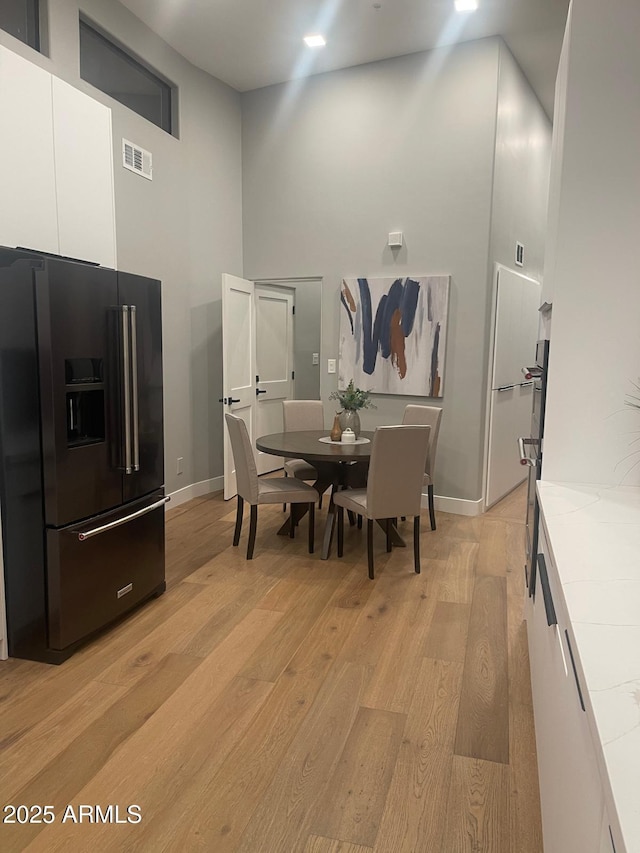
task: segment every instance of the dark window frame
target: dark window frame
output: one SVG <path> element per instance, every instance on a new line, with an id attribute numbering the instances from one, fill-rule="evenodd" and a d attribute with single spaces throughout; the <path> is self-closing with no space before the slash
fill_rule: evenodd
<path id="1" fill-rule="evenodd" d="M 84 80 L 138 115 L 171 135 L 177 137 L 177 87 L 170 81 L 149 64 L 128 48 L 85 16 L 80 15 L 79 20 L 80 52 L 80 76 Z M 96 79 L 89 79 L 83 75 L 83 65 L 82 34 L 83 30 L 92 38 L 124 62 L 123 68 L 127 65 L 131 66 L 137 74 L 141 74 L 153 83 L 157 88 L 160 94 L 160 120 L 156 121 L 138 110 L 129 103 L 117 97 L 112 91 L 108 91 L 108 87 L 102 87 Z"/>
<path id="2" fill-rule="evenodd" d="M 11 3 L 13 10 L 17 12 L 23 12 L 26 31 L 23 38 L 18 32 L 6 29 L 0 21 L 0 29 L 21 41 L 35 50 L 41 53 L 41 44 L 40 21 L 41 17 L 40 0 L 0 0 L 5 7 Z"/>

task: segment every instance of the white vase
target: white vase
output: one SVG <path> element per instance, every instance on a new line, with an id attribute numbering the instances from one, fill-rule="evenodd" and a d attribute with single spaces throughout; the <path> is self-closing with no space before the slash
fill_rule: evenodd
<path id="1" fill-rule="evenodd" d="M 358 439 L 361 429 L 360 418 L 358 412 L 355 410 L 343 410 L 339 416 L 340 425 L 343 431 L 350 428 Z"/>

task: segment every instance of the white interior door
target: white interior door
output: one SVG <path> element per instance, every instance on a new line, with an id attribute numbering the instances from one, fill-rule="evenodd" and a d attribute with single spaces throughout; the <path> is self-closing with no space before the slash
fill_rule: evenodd
<path id="1" fill-rule="evenodd" d="M 283 431 L 282 401 L 293 397 L 293 318 L 294 296 L 292 289 L 261 285 L 255 285 L 256 323 L 256 437 Z M 282 459 L 256 451 L 257 473 L 262 474 L 282 467 Z"/>
<path id="2" fill-rule="evenodd" d="M 541 297 L 541 286 L 539 282 L 507 268 L 499 266 L 497 272 L 497 287 L 493 360 L 493 376 L 491 388 L 495 389 L 513 384 L 519 384 L 525 381 L 521 369 L 533 363 L 539 323 L 539 309 Z"/>
<path id="3" fill-rule="evenodd" d="M 540 282 L 499 265 L 496 272 L 496 284 L 492 367 L 490 378 L 485 506 L 490 507 L 525 479 L 529 470 L 520 464 L 517 439 L 530 434 L 533 389 L 522 374 L 522 368 L 533 364 L 538 331 L 541 290 Z"/>
<path id="4" fill-rule="evenodd" d="M 223 404 L 224 410 L 242 418 L 246 424 L 252 446 L 255 440 L 256 375 L 255 316 L 254 283 L 228 274 L 223 274 L 222 279 L 223 380 Z M 235 466 L 226 424 L 224 430 L 224 498 L 229 499 L 237 494 Z"/>

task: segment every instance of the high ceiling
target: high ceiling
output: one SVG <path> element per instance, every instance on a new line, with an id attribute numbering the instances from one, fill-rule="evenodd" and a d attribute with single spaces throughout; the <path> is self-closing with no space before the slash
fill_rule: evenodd
<path id="1" fill-rule="evenodd" d="M 569 0 L 479 0 L 479 9 L 472 13 L 456 13 L 453 0 L 122 0 L 125 6 L 191 62 L 239 91 L 246 91 L 295 78 L 464 41 L 497 35 L 502 36 L 516 58 L 548 114 L 552 116 L 555 79 Z M 322 33 L 328 42 L 324 48 L 310 49 L 303 44 L 302 37 L 312 33 Z"/>

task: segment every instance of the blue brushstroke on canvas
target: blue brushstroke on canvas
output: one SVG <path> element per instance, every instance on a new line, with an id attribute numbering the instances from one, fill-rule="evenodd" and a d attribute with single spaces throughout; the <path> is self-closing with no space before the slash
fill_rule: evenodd
<path id="1" fill-rule="evenodd" d="M 390 287 L 388 293 L 382 296 L 378 305 L 372 329 L 372 309 L 370 288 L 366 278 L 359 278 L 358 282 L 362 312 L 362 336 L 358 335 L 358 344 L 361 336 L 363 349 L 362 368 L 366 374 L 372 375 L 375 369 L 378 351 L 386 360 L 391 354 L 391 337 L 392 319 L 396 311 L 400 312 L 403 337 L 408 337 L 412 332 L 416 315 L 420 286 L 419 282 L 408 278 L 403 285 L 402 279 L 396 279 Z M 353 323 L 351 325 L 353 334 Z"/>

